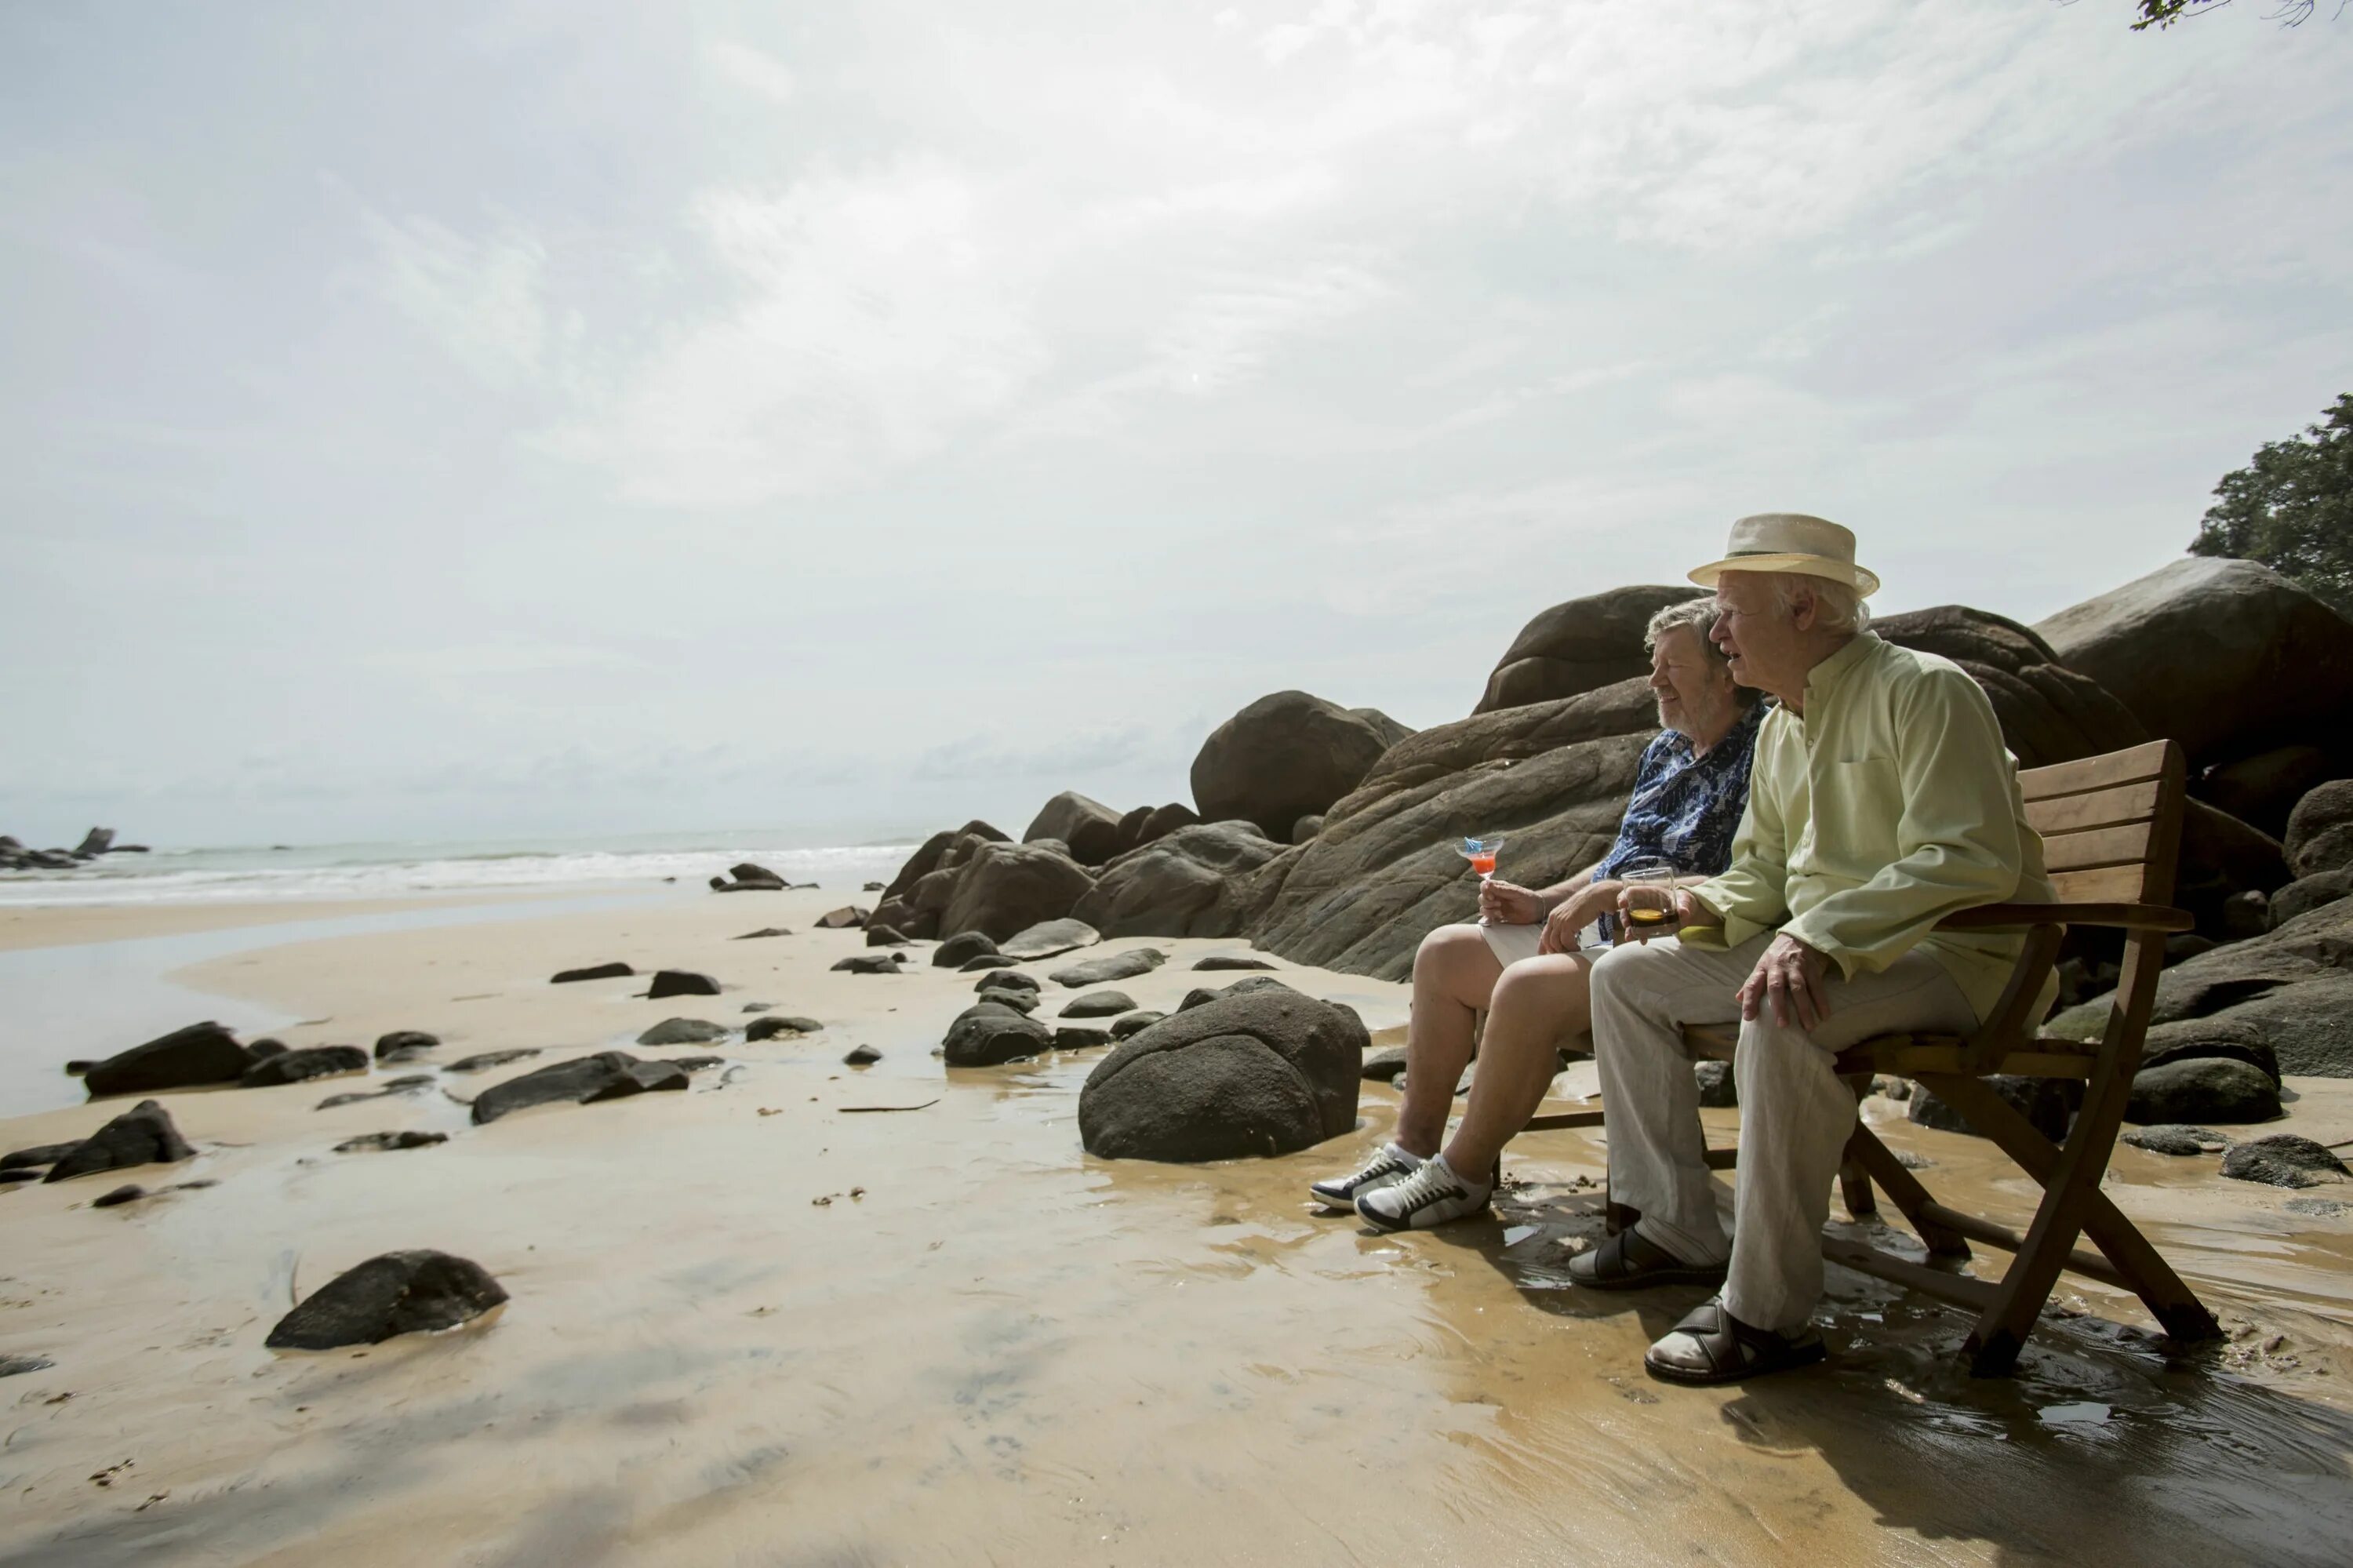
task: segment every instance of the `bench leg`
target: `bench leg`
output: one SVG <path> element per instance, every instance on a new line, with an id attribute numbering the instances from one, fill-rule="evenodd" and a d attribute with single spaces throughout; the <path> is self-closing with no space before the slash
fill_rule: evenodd
<path id="1" fill-rule="evenodd" d="M 1877 1209 L 1871 1175 L 1858 1156 L 1855 1140 L 1851 1139 L 1841 1165 L 1839 1176 L 1842 1202 L 1852 1220 L 1861 1221 L 1876 1214 Z M 1872 1078 L 1870 1074 L 1847 1074 L 1841 1076 L 1859 1103 L 1869 1094 Z M 1861 1135 L 1864 1130 L 1858 1112 L 1856 1133 Z"/>
<path id="2" fill-rule="evenodd" d="M 1934 1074 L 1922 1080 L 1994 1141 L 2046 1190 L 2018 1254 L 1968 1342 L 1974 1373 L 1986 1377 L 2010 1372 L 2080 1232 L 2089 1234 L 2173 1340 L 2190 1343 L 2220 1335 L 2212 1315 L 2142 1234 L 2097 1188 L 2121 1121 L 2128 1084 L 2119 1077 L 2094 1084 L 2064 1146 L 2054 1145 L 1989 1086 L 1977 1078 Z"/>
<path id="3" fill-rule="evenodd" d="M 1927 1218 L 1926 1211 L 1933 1197 L 1916 1178 L 1869 1128 L 1859 1126 L 1849 1143 L 1849 1159 L 1859 1165 L 1888 1192 L 1933 1257 L 1949 1260 L 1966 1260 L 1972 1255 L 1966 1238 Z"/>

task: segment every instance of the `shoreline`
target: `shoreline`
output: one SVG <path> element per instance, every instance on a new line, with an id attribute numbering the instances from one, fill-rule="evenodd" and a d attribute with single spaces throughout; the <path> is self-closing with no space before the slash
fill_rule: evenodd
<path id="1" fill-rule="evenodd" d="M 1929 1302 L 1832 1268 L 1830 1368 L 1726 1391 L 1672 1391 L 1641 1376 L 1641 1351 L 1694 1291 L 1599 1298 L 1566 1287 L 1565 1257 L 1599 1234 L 1599 1139 L 1546 1134 L 1514 1144 L 1498 1221 L 1393 1237 L 1314 1213 L 1303 1188 L 1388 1137 L 1397 1097 L 1366 1084 L 1356 1132 L 1287 1158 L 1178 1167 L 1093 1160 L 1078 1149 L 1074 1098 L 1100 1049 L 997 1069 L 945 1070 L 929 1051 L 977 979 L 931 968 L 921 946 L 902 976 L 832 972 L 864 933 L 809 929 L 839 893 L 709 896 L 255 945 L 164 977 L 227 1001 L 302 1018 L 289 1044 L 360 1043 L 393 1028 L 430 1029 L 446 1042 L 419 1064 L 277 1088 L 158 1096 L 198 1152 L 189 1162 L 0 1193 L 0 1353 L 47 1356 L 55 1367 L 2 1380 L 0 1564 L 134 1563 L 181 1555 L 254 1563 L 818 1560 L 1182 1563 L 1578 1559 L 1825 1563 L 2062 1563 L 2094 1531 L 2123 1553 L 2197 1552 L 2220 1562 L 2331 1562 L 2353 1520 L 2353 1333 L 2341 1307 L 2353 1275 L 2353 1187 L 2292 1192 L 2218 1181 L 2211 1165 L 2120 1148 L 2109 1190 L 2242 1336 L 2209 1353 L 2169 1357 L 2134 1305 L 2071 1277 L 2016 1379 L 1977 1384 L 1954 1365 L 1960 1320 Z M 271 1354 L 260 1340 L 291 1300 L 367 1255 L 421 1245 L 475 1258 L 512 1295 L 494 1321 L 349 1352 Z M 463 1103 L 484 1086 L 557 1059 L 627 1043 L 673 1014 L 743 1026 L 746 1001 L 819 1018 L 818 1035 L 684 1048 L 725 1058 L 683 1093 L 538 1109 L 473 1128 Z M 1978 1139 L 1914 1127 L 1876 1098 L 1873 1121 L 1961 1197 L 2015 1223 L 2031 1198 Z M 1157 947 L 1170 962 L 1118 988 L 1149 1008 L 1238 978 L 1189 967 L 1240 942 L 1119 938 L 1089 953 Z M 1400 1036 L 1407 987 L 1271 961 L 1285 981 L 1357 1007 L 1380 1044 Z M 705 970 L 723 995 L 642 1001 L 626 980 L 549 986 L 554 969 L 610 959 Z M 2353 1082 L 2303 1080 L 2287 1128 L 2353 1137 Z M 86 1134 L 121 1101 L 0 1120 L 5 1148 Z M 338 1141 L 377 1129 L 445 1131 L 447 1144 L 393 1153 L 336 1154 Z M 89 1200 L 122 1181 L 217 1183 L 94 1212 Z M 421 1071 L 429 1088 L 322 1110 L 319 1100 Z M 500 1047 L 543 1054 L 478 1075 L 435 1068 Z M 841 1115 L 846 1107 L 930 1103 L 902 1115 Z M 839 1060 L 858 1043 L 883 1052 L 863 1071 Z"/>

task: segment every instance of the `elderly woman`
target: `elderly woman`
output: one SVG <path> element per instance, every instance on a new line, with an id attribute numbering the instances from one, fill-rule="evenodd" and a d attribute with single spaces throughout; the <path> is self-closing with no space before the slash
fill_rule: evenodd
<path id="1" fill-rule="evenodd" d="M 1579 947 L 1582 933 L 1617 909 L 1620 872 L 1639 863 L 1665 861 L 1696 881 L 1724 870 L 1746 802 L 1751 758 L 1763 709 L 1759 693 L 1736 685 L 1725 659 L 1707 636 L 1717 607 L 1702 598 L 1666 608 L 1650 620 L 1645 637 L 1662 733 L 1643 752 L 1620 835 L 1602 861 L 1554 886 L 1538 891 L 1491 880 L 1481 895 L 1484 924 L 1445 926 L 1424 939 L 1416 957 L 1404 1095 L 1394 1139 L 1356 1172 L 1312 1184 L 1313 1197 L 1331 1208 L 1352 1208 L 1378 1229 L 1424 1228 L 1485 1210 L 1499 1175 L 1500 1150 L 1533 1114 L 1556 1068 L 1556 1040 L 1589 1025 L 1588 976 L 1596 951 Z M 1472 1054 L 1474 1013 L 1487 1012 L 1477 1075 L 1461 1125 L 1440 1154 L 1454 1086 Z"/>

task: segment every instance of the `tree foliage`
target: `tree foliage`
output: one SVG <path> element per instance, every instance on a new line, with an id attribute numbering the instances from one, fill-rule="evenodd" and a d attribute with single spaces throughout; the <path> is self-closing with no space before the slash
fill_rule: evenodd
<path id="1" fill-rule="evenodd" d="M 2264 444 L 2247 467 L 2225 476 L 2214 490 L 2219 503 L 2207 512 L 2190 553 L 2256 560 L 2277 570 L 2348 616 L 2353 618 L 2353 394 L 2343 394 L 2303 436 Z"/>
<path id="2" fill-rule="evenodd" d="M 2180 20 L 2204 14 L 2230 4 L 2232 0 L 2137 0 L 2137 19 L 2131 24 L 2132 30 L 2165 29 Z M 2316 8 L 2316 0 L 2279 0 L 2270 16 L 2287 26 L 2296 26 L 2310 16 Z"/>

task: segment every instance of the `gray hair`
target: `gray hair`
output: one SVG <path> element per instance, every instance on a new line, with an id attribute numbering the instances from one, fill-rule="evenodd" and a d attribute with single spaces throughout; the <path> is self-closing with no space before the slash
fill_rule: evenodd
<path id="1" fill-rule="evenodd" d="M 1771 575 L 1777 606 L 1785 619 L 1794 614 L 1797 596 L 1801 590 L 1813 595 L 1817 608 L 1817 624 L 1827 630 L 1860 633 L 1869 626 L 1870 611 L 1852 585 L 1810 574 L 1777 573 Z"/>
<path id="2" fill-rule="evenodd" d="M 1728 669 L 1728 661 L 1710 637 L 1710 630 L 1719 612 L 1714 595 L 1706 595 L 1669 605 L 1653 614 L 1646 625 L 1643 646 L 1646 653 L 1654 652 L 1659 639 L 1668 631 L 1685 629 L 1694 632 L 1712 669 Z M 1744 710 L 1754 705 L 1761 697 L 1761 692 L 1735 684 L 1736 699 Z"/>

